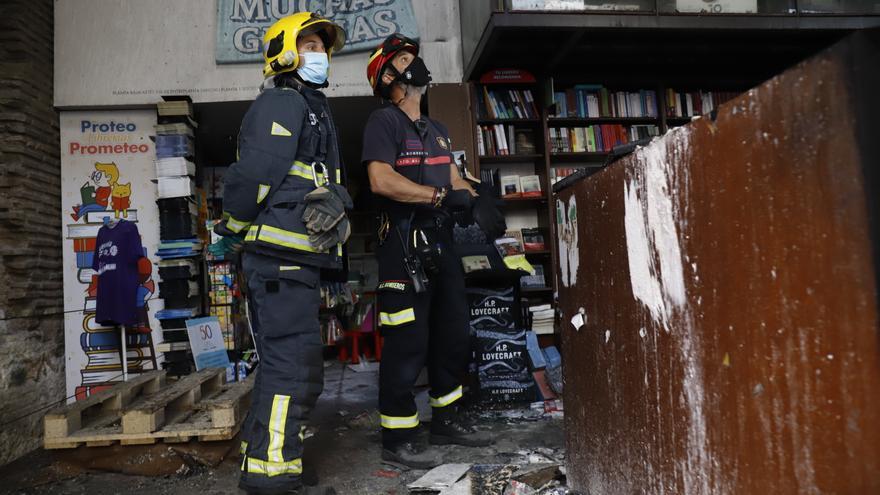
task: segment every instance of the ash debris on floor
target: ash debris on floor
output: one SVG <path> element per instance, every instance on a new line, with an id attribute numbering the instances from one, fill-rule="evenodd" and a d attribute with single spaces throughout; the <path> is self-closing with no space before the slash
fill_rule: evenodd
<path id="1" fill-rule="evenodd" d="M 377 393 L 378 372 L 374 370 L 356 372 L 337 363 L 328 363 L 325 372 L 325 389 L 312 416 L 311 435 L 306 441 L 304 463 L 307 469 L 315 469 L 322 483 L 332 485 L 340 495 L 404 495 L 409 493 L 454 495 L 476 493 L 504 495 L 574 495 L 564 485 L 564 441 L 561 402 L 523 404 L 510 409 L 489 409 L 476 405 L 468 409 L 468 416 L 480 429 L 491 433 L 496 440 L 494 445 L 482 448 L 439 446 L 445 464 L 435 474 L 422 470 L 401 471 L 380 461 L 380 439 Z M 191 494 L 238 494 L 239 442 L 234 441 L 137 446 L 82 447 L 68 451 L 37 451 L 0 469 L 0 493 L 31 494 Z M 417 396 L 422 422 L 431 421 L 426 389 Z M 424 476 L 432 486 L 422 486 L 418 483 Z M 422 431 L 420 440 L 427 442 L 427 431 Z M 453 480 L 457 471 L 468 473 Z"/>

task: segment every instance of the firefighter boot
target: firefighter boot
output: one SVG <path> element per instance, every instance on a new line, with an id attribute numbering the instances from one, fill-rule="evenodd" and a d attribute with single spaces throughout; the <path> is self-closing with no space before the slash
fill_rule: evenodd
<path id="1" fill-rule="evenodd" d="M 384 463 L 397 467 L 405 469 L 432 469 L 442 463 L 439 452 L 432 448 L 418 445 L 411 442 L 402 442 L 390 447 L 383 446 L 382 454 L 381 456 Z"/>
<path id="2" fill-rule="evenodd" d="M 453 444 L 470 447 L 484 447 L 494 443 L 492 438 L 483 433 L 479 433 L 472 427 L 466 424 L 461 416 L 452 405 L 434 409 L 430 427 L 430 443 L 436 445 L 442 445 Z"/>

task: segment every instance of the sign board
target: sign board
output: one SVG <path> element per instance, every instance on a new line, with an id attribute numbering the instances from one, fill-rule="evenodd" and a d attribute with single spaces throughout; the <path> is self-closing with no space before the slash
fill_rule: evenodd
<path id="1" fill-rule="evenodd" d="M 215 59 L 218 64 L 262 61 L 262 38 L 267 28 L 278 19 L 299 12 L 308 11 L 317 13 L 341 25 L 347 33 L 344 53 L 372 50 L 389 35 L 399 33 L 417 40 L 419 35 L 411 0 L 349 0 L 339 1 L 317 0 L 218 0 L 217 15 L 217 38 Z"/>
<path id="2" fill-rule="evenodd" d="M 757 0 L 677 0 L 676 7 L 676 11 L 684 13 L 709 13 L 716 14 L 739 13 L 758 13 Z"/>
<path id="3" fill-rule="evenodd" d="M 120 329 L 95 322 L 97 304 L 97 274 L 92 268 L 96 237 L 106 218 L 119 218 L 134 223 L 140 234 L 146 259 L 154 256 L 159 240 L 158 212 L 155 187 L 149 180 L 155 176 L 154 164 L 155 152 L 151 139 L 156 121 L 156 110 L 121 110 L 117 111 L 75 111 L 60 113 L 61 205 L 65 346 L 67 395 L 81 400 L 123 379 L 120 355 Z M 150 273 L 139 276 L 136 305 L 137 323 L 128 328 L 126 334 L 127 361 L 129 374 L 153 369 L 152 356 L 161 361 L 161 355 L 156 355 L 154 343 L 161 341 L 161 332 L 153 314 L 161 305 L 152 300 L 156 292 L 157 270 L 151 266 Z"/>
<path id="4" fill-rule="evenodd" d="M 188 336 L 197 371 L 207 368 L 226 368 L 230 365 L 219 321 L 216 317 L 205 317 L 203 318 L 191 319 L 186 321 Z"/>

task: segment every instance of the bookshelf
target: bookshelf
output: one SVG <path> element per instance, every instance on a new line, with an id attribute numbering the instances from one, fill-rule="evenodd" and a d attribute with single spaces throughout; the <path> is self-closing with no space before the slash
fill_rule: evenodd
<path id="1" fill-rule="evenodd" d="M 674 127 L 687 124 L 693 117 L 710 113 L 720 104 L 742 91 L 710 91 L 697 87 L 672 87 L 657 81 L 641 81 L 614 85 L 563 83 L 556 87 L 552 78 L 541 81 L 528 72 L 520 70 L 492 70 L 470 85 L 472 128 L 476 138 L 475 170 L 482 180 L 494 180 L 502 193 L 505 189 L 505 177 L 538 175 L 542 192 L 536 197 L 502 197 L 509 230 L 535 227 L 543 233 L 546 249 L 525 251 L 526 259 L 534 265 L 543 265 L 546 287 L 522 287 L 521 294 L 531 304 L 552 303 L 556 289 L 557 256 L 552 187 L 556 181 L 581 169 L 598 170 L 607 165 L 614 146 L 662 134 Z"/>

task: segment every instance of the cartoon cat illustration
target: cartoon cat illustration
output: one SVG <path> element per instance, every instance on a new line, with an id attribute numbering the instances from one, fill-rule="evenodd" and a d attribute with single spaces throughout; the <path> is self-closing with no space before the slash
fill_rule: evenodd
<path id="1" fill-rule="evenodd" d="M 123 218 L 127 218 L 127 211 L 130 206 L 131 187 L 131 183 L 123 184 L 118 184 L 119 174 L 118 168 L 115 162 L 105 163 L 95 162 L 95 169 L 107 175 L 109 184 L 111 188 L 111 207 L 113 208 L 115 218 L 119 218 L 121 211 Z"/>

